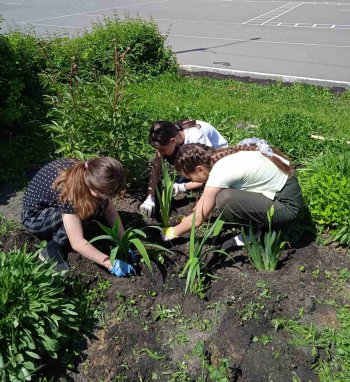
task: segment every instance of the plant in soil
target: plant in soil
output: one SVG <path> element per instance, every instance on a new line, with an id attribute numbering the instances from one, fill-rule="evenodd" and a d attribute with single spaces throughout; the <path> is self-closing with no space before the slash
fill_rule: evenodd
<path id="1" fill-rule="evenodd" d="M 249 227 L 249 236 L 247 237 L 244 231 L 244 229 L 242 226 L 242 235 L 245 246 L 250 260 L 258 271 L 265 270 L 275 271 L 283 249 L 286 243 L 281 241 L 281 231 L 277 232 L 272 230 L 272 220 L 274 213 L 274 206 L 272 206 L 268 212 L 267 215 L 269 226 L 268 232 L 265 233 L 264 238 L 263 244 L 260 237 L 258 240 L 255 239 L 253 229 L 251 225 Z"/>
<path id="2" fill-rule="evenodd" d="M 1 381 L 28 381 L 33 380 L 33 376 L 45 362 L 44 358 L 62 359 L 67 345 L 74 337 L 74 332 L 83 331 L 82 319 L 83 311 L 80 311 L 80 305 L 76 299 L 65 295 L 65 289 L 73 286 L 71 281 L 54 271 L 54 264 L 37 263 L 37 253 L 31 254 L 26 253 L 26 247 L 6 253 L 0 251 L 0 377 Z"/>
<path id="3" fill-rule="evenodd" d="M 189 289 L 192 293 L 196 293 L 202 296 L 205 278 L 209 275 L 206 270 L 205 265 L 202 260 L 207 254 L 212 253 L 219 254 L 219 253 L 227 255 L 225 251 L 221 249 L 217 249 L 210 246 L 205 250 L 205 245 L 210 237 L 211 238 L 216 237 L 220 232 L 224 224 L 224 220 L 221 220 L 221 214 L 211 225 L 208 221 L 202 230 L 202 236 L 199 240 L 196 236 L 196 225 L 195 227 L 196 212 L 193 212 L 192 225 L 190 234 L 189 253 L 189 257 L 185 266 L 180 275 L 182 278 L 187 272 L 185 292 L 186 294 Z"/>
<path id="4" fill-rule="evenodd" d="M 151 264 L 147 248 L 151 248 L 157 250 L 172 253 L 172 252 L 160 245 L 152 243 L 145 242 L 140 239 L 147 239 L 146 233 L 140 229 L 132 228 L 128 228 L 120 238 L 119 235 L 119 228 L 120 224 L 118 218 L 111 229 L 100 222 L 97 222 L 100 227 L 106 234 L 104 235 L 100 235 L 90 240 L 90 243 L 100 240 L 106 240 L 111 241 L 114 245 L 110 253 L 110 260 L 113 265 L 115 259 L 119 259 L 128 263 L 129 249 L 135 249 L 138 251 L 150 272 L 153 273 Z"/>
<path id="5" fill-rule="evenodd" d="M 171 174 L 168 167 L 168 166 L 162 158 L 162 190 L 160 191 L 157 186 L 156 191 L 159 202 L 162 224 L 163 227 L 168 227 L 169 223 L 171 211 L 171 205 L 173 193 L 173 185 L 175 181 L 176 174 L 174 170 Z"/>

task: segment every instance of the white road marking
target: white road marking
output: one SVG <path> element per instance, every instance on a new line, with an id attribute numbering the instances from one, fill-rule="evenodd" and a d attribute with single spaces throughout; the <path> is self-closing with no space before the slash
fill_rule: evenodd
<path id="1" fill-rule="evenodd" d="M 242 39 L 226 38 L 214 37 L 202 36 L 190 35 L 168 34 L 164 34 L 165 36 L 174 37 L 194 38 L 199 39 L 215 40 L 230 41 L 244 42 L 251 43 L 277 44 L 291 45 L 314 46 L 324 47 L 345 48 L 350 48 L 350 45 L 345 45 L 323 44 L 314 43 L 292 42 L 279 41 L 263 40 L 250 40 Z"/>
<path id="2" fill-rule="evenodd" d="M 18 24 L 34 23 L 35 22 L 55 19 L 68 17 L 80 15 L 84 15 L 95 12 L 99 12 L 109 10 L 117 9 L 121 8 L 134 7 L 142 5 L 145 5 L 157 3 L 162 3 L 170 1 L 168 0 L 157 0 L 159 1 L 155 1 L 126 5 L 118 6 L 107 8 L 98 9 L 89 11 L 76 13 L 57 16 L 47 18 L 43 18 L 31 20 L 24 22 L 18 22 Z"/>
<path id="3" fill-rule="evenodd" d="M 257 24 L 252 23 L 248 24 L 242 23 L 229 22 L 213 21 L 200 21 L 194 20 L 172 19 L 168 19 L 158 18 L 154 21 L 180 22 L 187 23 L 208 24 L 231 25 L 243 25 L 247 26 L 252 25 L 262 26 L 258 21 Z M 298 25 L 301 23 L 294 23 L 276 22 L 271 22 L 264 24 L 264 26 L 287 27 L 292 27 L 315 28 L 325 29 L 327 28 L 331 29 L 334 24 L 321 24 L 303 23 L 303 25 Z M 334 29 L 350 29 L 350 24 L 348 25 L 335 25 Z"/>
<path id="4" fill-rule="evenodd" d="M 242 24 L 246 24 L 256 19 L 268 14 L 277 10 L 285 6 L 287 4 L 285 4 L 272 10 L 264 13 L 253 18 L 248 20 Z"/>
<path id="5" fill-rule="evenodd" d="M 60 25 L 52 24 L 36 23 L 31 24 L 37 26 L 53 27 L 65 29 L 73 29 L 88 30 L 92 30 L 92 28 L 90 27 L 82 27 L 70 26 Z"/>
<path id="6" fill-rule="evenodd" d="M 271 21 L 278 17 L 279 17 L 291 11 L 292 10 L 296 9 L 298 7 L 304 3 L 302 2 L 296 5 L 297 6 L 292 7 L 289 9 L 288 9 L 284 12 L 277 15 L 266 21 L 261 24 L 262 25 L 266 24 L 266 23 Z"/>

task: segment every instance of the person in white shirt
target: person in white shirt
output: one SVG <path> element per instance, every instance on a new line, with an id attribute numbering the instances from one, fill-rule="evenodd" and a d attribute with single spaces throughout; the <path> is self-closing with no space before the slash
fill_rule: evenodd
<path id="1" fill-rule="evenodd" d="M 224 137 L 209 123 L 197 120 L 192 120 L 184 119 L 176 122 L 162 121 L 155 122 L 151 127 L 149 135 L 149 143 L 158 151 L 154 160 L 149 178 L 148 189 L 148 195 L 145 201 L 141 204 L 140 208 L 141 212 L 149 216 L 153 214 L 155 206 L 155 192 L 157 184 L 162 172 L 161 163 L 162 158 L 166 159 L 170 164 L 174 164 L 176 155 L 179 147 L 192 143 L 201 143 L 211 147 L 225 147 L 229 144 Z M 203 183 L 193 182 L 185 183 L 174 183 L 173 188 L 173 196 L 185 192 L 189 190 L 201 187 Z"/>
<path id="2" fill-rule="evenodd" d="M 272 223 L 273 227 L 283 228 L 295 222 L 303 208 L 303 200 L 301 190 L 293 169 L 285 156 L 277 149 L 268 145 L 266 141 L 256 138 L 252 138 L 241 141 L 235 146 L 225 148 L 215 149 L 199 144 L 190 144 L 183 147 L 179 150 L 175 164 L 176 171 L 195 182 L 205 183 L 204 191 L 195 208 L 195 222 L 196 228 L 203 223 L 215 206 L 223 212 L 223 219 L 228 222 L 232 222 L 239 227 L 252 225 L 255 232 L 268 226 L 267 213 L 273 204 L 275 210 Z M 193 213 L 182 220 L 180 224 L 164 229 L 163 240 L 169 240 L 184 235 L 191 230 Z M 243 246 L 242 235 L 237 235 L 231 243 L 234 246 Z"/>

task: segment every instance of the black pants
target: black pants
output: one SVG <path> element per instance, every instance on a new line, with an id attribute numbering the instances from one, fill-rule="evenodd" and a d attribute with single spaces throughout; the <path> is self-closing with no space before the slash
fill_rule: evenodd
<path id="1" fill-rule="evenodd" d="M 272 224 L 274 228 L 284 228 L 295 222 L 302 211 L 304 205 L 301 190 L 297 178 L 292 175 L 287 181 L 282 190 L 276 194 L 274 200 L 271 200 L 262 194 L 258 193 L 233 189 L 224 189 L 217 194 L 216 199 L 216 205 L 219 210 L 223 211 L 223 220 L 234 223 L 238 228 L 252 224 L 254 229 L 262 229 L 268 226 L 267 213 L 273 204 L 274 206 L 274 215 L 272 219 Z"/>

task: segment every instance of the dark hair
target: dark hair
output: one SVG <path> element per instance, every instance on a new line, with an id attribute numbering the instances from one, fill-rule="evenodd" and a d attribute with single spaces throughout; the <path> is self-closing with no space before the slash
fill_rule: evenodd
<path id="1" fill-rule="evenodd" d="M 195 171 L 197 166 L 201 165 L 210 170 L 215 163 L 225 156 L 236 153 L 240 151 L 258 151 L 257 146 L 253 144 L 249 146 L 239 146 L 239 145 L 228 147 L 214 148 L 206 146 L 205 145 L 196 143 L 197 144 L 188 144 L 181 147 L 177 154 L 175 164 L 175 168 L 178 173 L 189 175 Z M 261 153 L 274 163 L 280 170 L 289 175 L 293 174 L 294 172 L 293 168 L 285 163 L 277 157 L 273 156 L 268 156 L 263 153 Z M 281 151 L 271 146 L 273 153 L 285 159 L 288 159 Z"/>
<path id="2" fill-rule="evenodd" d="M 109 199 L 115 197 L 124 188 L 125 180 L 124 171 L 120 162 L 114 158 L 104 157 L 100 157 L 85 161 L 77 161 L 73 167 L 63 170 L 54 181 L 53 188 L 60 190 L 60 203 L 72 203 L 78 215 L 81 219 L 85 219 L 94 213 L 100 200 L 92 196 L 90 189 L 94 191 L 101 197 L 105 199 Z"/>
<path id="3" fill-rule="evenodd" d="M 152 124 L 149 134 L 149 142 L 153 147 L 157 148 L 160 146 L 166 146 L 172 138 L 175 138 L 178 132 L 178 131 L 197 126 L 196 120 L 182 119 L 174 123 L 169 121 L 158 121 Z"/>

